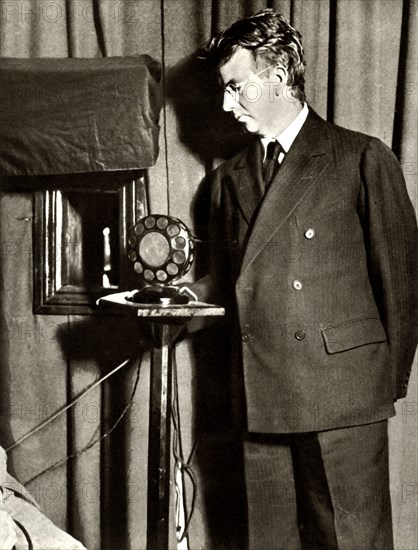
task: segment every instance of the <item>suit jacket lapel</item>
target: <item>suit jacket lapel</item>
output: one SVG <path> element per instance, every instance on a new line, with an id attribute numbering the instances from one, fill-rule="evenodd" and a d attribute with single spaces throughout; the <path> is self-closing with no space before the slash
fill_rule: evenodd
<path id="1" fill-rule="evenodd" d="M 327 131 L 326 123 L 317 115 L 311 111 L 305 123 L 286 156 L 283 164 L 270 185 L 261 205 L 244 253 L 241 271 L 245 270 L 260 253 L 310 189 L 317 181 L 329 163 Z"/>
<path id="2" fill-rule="evenodd" d="M 245 153 L 240 156 L 235 166 L 235 168 L 231 173 L 231 184 L 233 188 L 233 193 L 237 198 L 239 206 L 248 225 L 250 225 L 255 211 L 259 205 L 261 198 L 261 190 L 263 187 L 262 164 L 263 153 L 261 141 L 257 140 L 249 146 Z"/>

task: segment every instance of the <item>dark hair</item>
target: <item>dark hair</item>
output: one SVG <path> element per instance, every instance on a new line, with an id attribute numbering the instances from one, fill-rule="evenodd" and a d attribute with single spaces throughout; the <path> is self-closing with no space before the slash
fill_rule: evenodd
<path id="1" fill-rule="evenodd" d="M 300 101 L 305 101 L 304 82 L 304 73 L 305 65 L 301 34 L 288 23 L 282 16 L 271 9 L 265 9 L 254 15 L 238 20 L 230 27 L 214 36 L 210 41 L 206 49 L 209 61 L 219 67 L 228 61 L 240 46 L 251 51 L 256 62 L 261 58 L 270 64 L 279 63 L 286 67 L 289 75 L 287 85 L 291 88 L 293 96 Z"/>

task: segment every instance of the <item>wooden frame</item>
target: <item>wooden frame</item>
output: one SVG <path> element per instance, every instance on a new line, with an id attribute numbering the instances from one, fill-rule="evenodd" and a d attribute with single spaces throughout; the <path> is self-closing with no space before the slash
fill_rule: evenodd
<path id="1" fill-rule="evenodd" d="M 126 256 L 127 245 L 126 241 L 128 229 L 147 213 L 145 172 L 136 171 L 99 174 L 84 174 L 61 178 L 60 186 L 35 192 L 34 208 L 35 208 L 33 237 L 34 259 L 34 313 L 45 314 L 75 315 L 96 313 L 95 301 L 103 295 L 130 289 L 134 283 L 131 266 Z M 73 246 L 66 246 L 64 215 L 68 194 L 99 193 L 103 199 L 103 193 L 113 195 L 118 209 L 118 218 L 115 222 L 118 229 L 118 265 L 117 284 L 110 286 L 96 285 L 93 289 L 88 281 L 83 281 L 83 274 L 80 268 L 76 282 L 63 280 L 62 275 L 63 269 L 69 271 L 76 260 Z M 97 253 L 97 262 L 103 261 L 103 254 Z M 79 253 L 84 243 L 77 244 Z"/>

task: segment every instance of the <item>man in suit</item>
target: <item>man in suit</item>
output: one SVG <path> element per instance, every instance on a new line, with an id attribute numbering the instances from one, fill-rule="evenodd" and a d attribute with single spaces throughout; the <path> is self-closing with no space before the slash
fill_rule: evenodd
<path id="1" fill-rule="evenodd" d="M 389 485 L 387 419 L 394 415 L 394 401 L 405 395 L 417 341 L 416 254 L 418 243 L 416 221 L 399 164 L 391 151 L 378 139 L 324 122 L 306 103 L 304 91 L 304 56 L 300 34 L 273 10 L 266 10 L 239 21 L 213 38 L 208 48 L 209 58 L 215 63 L 224 92 L 223 108 L 259 139 L 215 170 L 211 190 L 211 274 L 194 284 L 198 298 L 224 302 L 234 332 L 232 348 L 235 363 L 241 366 L 246 408 L 244 450 L 250 548 L 259 550 L 316 548 L 356 550 L 393 547 Z"/>

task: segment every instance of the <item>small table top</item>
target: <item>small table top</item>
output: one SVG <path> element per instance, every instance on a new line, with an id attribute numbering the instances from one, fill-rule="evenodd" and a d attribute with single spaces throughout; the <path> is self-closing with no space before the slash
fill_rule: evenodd
<path id="1" fill-rule="evenodd" d="M 179 317 L 187 318 L 213 316 L 221 316 L 225 315 L 225 309 L 219 306 L 202 302 L 191 302 L 187 304 L 173 305 L 145 304 L 136 303 L 128 299 L 137 291 L 135 291 L 117 293 L 105 296 L 97 300 L 97 305 L 108 308 L 113 308 L 129 316 L 158 318 L 162 319 L 166 318 Z"/>

